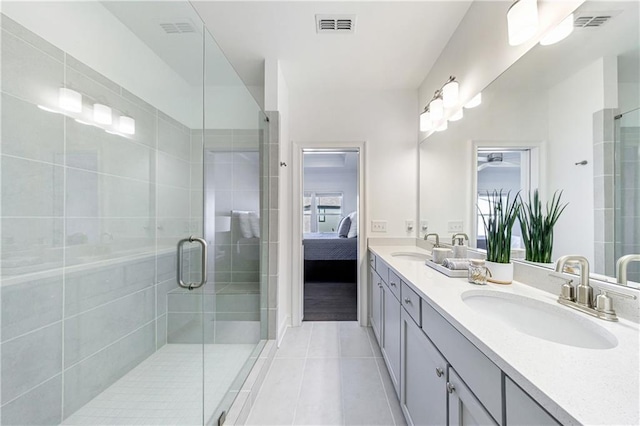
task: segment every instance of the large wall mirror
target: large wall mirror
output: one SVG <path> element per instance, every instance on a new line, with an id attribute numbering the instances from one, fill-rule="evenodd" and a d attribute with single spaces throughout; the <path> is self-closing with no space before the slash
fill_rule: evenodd
<path id="1" fill-rule="evenodd" d="M 563 191 L 562 201 L 569 204 L 555 226 L 553 260 L 565 254 L 579 254 L 587 257 L 595 273 L 614 277 L 616 260 L 622 255 L 640 252 L 640 31 L 638 2 L 586 1 L 574 13 L 574 30 L 568 38 L 554 45 L 534 47 L 482 92 L 483 101 L 480 106 L 466 111 L 463 119 L 449 124 L 448 130 L 431 134 L 420 144 L 420 219 L 429 231 L 449 236 L 452 223 L 460 222 L 471 238 L 470 245 L 482 248 L 482 238 L 477 219 L 478 196 L 492 189 L 539 189 L 545 202 L 557 191 Z M 628 278 L 640 283 L 640 263 L 629 264 Z M 518 247 L 518 232 L 514 232 L 513 247 Z"/>

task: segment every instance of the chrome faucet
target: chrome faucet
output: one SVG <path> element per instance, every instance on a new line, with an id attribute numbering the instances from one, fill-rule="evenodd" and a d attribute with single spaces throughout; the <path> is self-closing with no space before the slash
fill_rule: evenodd
<path id="1" fill-rule="evenodd" d="M 428 233 L 430 234 L 425 234 L 424 239 L 426 242 L 428 239 L 428 237 L 433 236 L 435 236 L 435 243 L 434 248 L 440 247 L 439 239 L 439 235 L 436 233 Z"/>
<path id="2" fill-rule="evenodd" d="M 576 303 L 585 307 L 592 308 L 593 306 L 593 290 L 589 283 L 589 265 L 588 261 L 585 257 L 576 255 L 568 255 L 558 258 L 556 266 L 556 272 L 562 273 L 565 265 L 568 261 L 575 261 L 580 264 L 580 270 L 581 278 L 580 283 L 577 287 Z"/>
<path id="3" fill-rule="evenodd" d="M 469 238 L 467 234 L 463 233 L 457 233 L 452 236 L 452 246 L 455 245 L 455 240 L 458 239 L 458 241 L 459 245 L 463 245 L 463 239 L 469 241 Z"/>
<path id="4" fill-rule="evenodd" d="M 640 261 L 640 254 L 629 254 L 619 258 L 616 264 L 617 276 L 617 282 L 623 285 L 627 285 L 627 269 L 630 262 L 636 261 Z"/>

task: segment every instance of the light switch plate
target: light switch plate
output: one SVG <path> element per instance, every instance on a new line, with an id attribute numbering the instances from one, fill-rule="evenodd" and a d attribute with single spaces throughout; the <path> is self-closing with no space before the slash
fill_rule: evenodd
<path id="1" fill-rule="evenodd" d="M 371 223 L 371 231 L 374 232 L 387 232 L 387 221 L 377 220 L 372 220 Z"/>
<path id="2" fill-rule="evenodd" d="M 450 221 L 448 222 L 447 231 L 448 233 L 452 233 L 463 232 L 463 222 L 461 221 Z"/>

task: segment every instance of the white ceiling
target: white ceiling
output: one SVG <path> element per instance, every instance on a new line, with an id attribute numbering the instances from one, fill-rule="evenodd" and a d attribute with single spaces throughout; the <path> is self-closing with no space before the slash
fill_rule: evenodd
<path id="1" fill-rule="evenodd" d="M 264 59 L 278 59 L 289 88 L 416 89 L 425 77 L 445 46 L 469 7 L 471 1 L 393 1 L 379 2 L 348 1 L 334 2 L 312 1 L 193 1 L 193 5 L 233 66 L 247 85 L 264 85 Z M 315 14 L 356 14 L 355 34 L 317 34 L 315 28 Z"/>

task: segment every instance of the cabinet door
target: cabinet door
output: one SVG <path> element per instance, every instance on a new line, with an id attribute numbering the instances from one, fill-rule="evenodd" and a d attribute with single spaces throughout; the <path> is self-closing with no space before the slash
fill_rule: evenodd
<path id="1" fill-rule="evenodd" d="M 382 302 L 383 306 L 383 316 L 382 320 L 383 324 L 382 342 L 381 349 L 384 358 L 397 395 L 400 396 L 400 315 L 401 307 L 400 303 L 391 292 L 387 286 L 383 284 L 383 298 Z"/>
<path id="2" fill-rule="evenodd" d="M 381 279 L 374 269 L 370 270 L 371 278 L 371 305 L 371 320 L 372 328 L 377 339 L 379 347 L 381 346 L 382 338 L 382 311 L 383 307 L 382 300 L 383 285 Z"/>
<path id="3" fill-rule="evenodd" d="M 402 410 L 409 425 L 436 425 L 440 426 L 446 424 L 447 414 L 447 398 L 446 383 L 447 363 L 432 343 L 413 320 L 403 307 L 401 315 L 401 400 Z"/>
<path id="4" fill-rule="evenodd" d="M 453 368 L 449 367 L 447 388 L 448 394 L 448 424 L 456 426 L 483 425 L 489 425 L 493 426 L 497 424 L 489 414 L 488 412 L 459 377 Z"/>
<path id="5" fill-rule="evenodd" d="M 506 425 L 527 426 L 559 425 L 559 423 L 508 377 L 505 377 Z"/>

